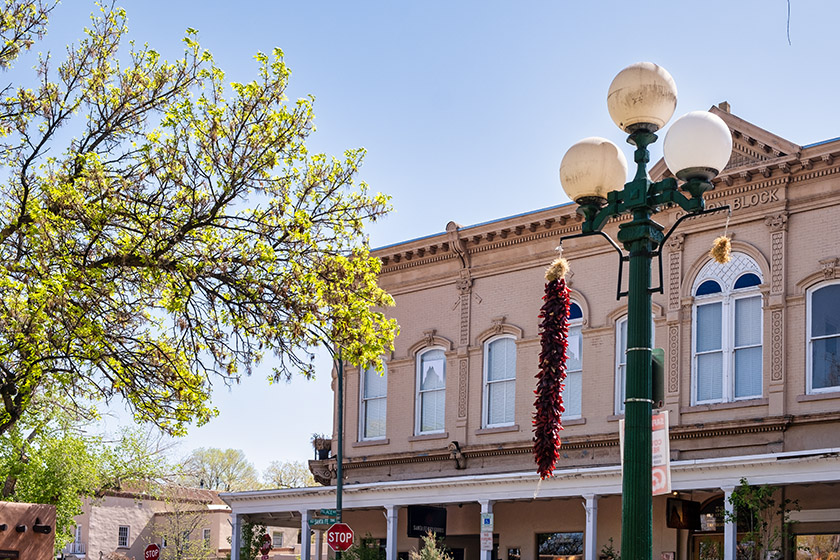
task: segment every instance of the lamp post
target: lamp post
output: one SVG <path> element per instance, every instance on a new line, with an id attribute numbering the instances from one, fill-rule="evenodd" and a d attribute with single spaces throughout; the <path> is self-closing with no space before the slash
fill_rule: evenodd
<path id="1" fill-rule="evenodd" d="M 663 227 L 651 218 L 665 206 L 677 205 L 691 215 L 704 213 L 703 193 L 713 188 L 711 181 L 727 164 L 732 148 L 731 132 L 720 118 L 708 112 L 691 112 L 674 122 L 665 139 L 664 150 L 666 163 L 682 184 L 672 177 L 653 183 L 648 177 L 649 145 L 657 140 L 656 132 L 669 121 L 676 107 L 677 93 L 673 79 L 663 68 L 651 63 L 638 63 L 622 70 L 611 83 L 607 99 L 610 115 L 619 128 L 628 133 L 628 143 L 635 146 L 634 160 L 637 166 L 634 178 L 625 184 L 628 163 L 617 146 L 604 138 L 587 138 L 571 147 L 563 158 L 560 168 L 561 183 L 568 196 L 579 204 L 578 213 L 583 214 L 582 235 L 598 234 L 610 218 L 631 214 L 632 220 L 619 225 L 618 240 L 629 254 L 628 311 L 625 405 L 625 438 L 622 489 L 622 526 L 621 555 L 626 560 L 650 560 L 652 553 L 652 471 L 651 427 L 652 399 L 651 264 L 653 256 L 664 241 Z"/>

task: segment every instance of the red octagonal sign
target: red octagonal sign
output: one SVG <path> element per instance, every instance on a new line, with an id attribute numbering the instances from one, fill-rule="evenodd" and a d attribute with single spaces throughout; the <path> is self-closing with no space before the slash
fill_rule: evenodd
<path id="1" fill-rule="evenodd" d="M 335 523 L 326 532 L 327 545 L 335 552 L 345 551 L 353 544 L 354 536 L 353 530 L 345 523 Z"/>
<path id="2" fill-rule="evenodd" d="M 160 555 L 160 547 L 156 544 L 153 543 L 148 545 L 145 549 L 144 554 L 144 560 L 158 560 Z"/>

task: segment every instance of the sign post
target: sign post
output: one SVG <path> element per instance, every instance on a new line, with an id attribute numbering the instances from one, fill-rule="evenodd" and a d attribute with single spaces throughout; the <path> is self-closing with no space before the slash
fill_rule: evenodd
<path id="1" fill-rule="evenodd" d="M 145 548 L 144 553 L 144 560 L 158 560 L 160 555 L 160 548 L 156 543 L 151 543 Z"/>
<path id="2" fill-rule="evenodd" d="M 345 551 L 353 544 L 354 538 L 353 530 L 345 523 L 339 522 L 331 526 L 326 532 L 327 545 L 335 552 L 341 552 Z"/>

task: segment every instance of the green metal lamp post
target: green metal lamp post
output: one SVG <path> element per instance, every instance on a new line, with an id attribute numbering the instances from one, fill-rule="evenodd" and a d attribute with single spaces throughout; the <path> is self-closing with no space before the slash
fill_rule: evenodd
<path id="1" fill-rule="evenodd" d="M 651 416 L 652 412 L 651 319 L 651 293 L 662 288 L 651 289 L 651 262 L 671 231 L 663 235 L 663 227 L 651 218 L 664 207 L 676 205 L 686 211 L 686 217 L 705 213 L 703 193 L 713 188 L 711 181 L 727 163 L 732 149 L 731 132 L 720 118 L 708 112 L 691 112 L 674 122 L 666 137 L 664 147 L 666 163 L 682 184 L 672 177 L 654 183 L 648 178 L 649 146 L 658 139 L 654 133 L 669 121 L 676 107 L 677 93 L 673 79 L 663 68 L 651 63 L 637 63 L 621 71 L 611 84 L 608 96 L 608 108 L 615 123 L 629 135 L 627 142 L 636 147 L 634 157 L 637 166 L 634 178 L 625 184 L 628 163 L 616 145 L 602 138 L 588 138 L 572 146 L 563 158 L 560 169 L 561 183 L 568 196 L 579 204 L 578 212 L 583 215 L 582 235 L 599 234 L 610 218 L 628 214 L 633 218 L 619 226 L 618 240 L 629 254 L 629 273 L 628 292 L 618 294 L 628 296 L 624 461 L 622 487 L 622 528 L 621 553 L 624 560 L 650 560 L 652 556 L 652 465 Z"/>

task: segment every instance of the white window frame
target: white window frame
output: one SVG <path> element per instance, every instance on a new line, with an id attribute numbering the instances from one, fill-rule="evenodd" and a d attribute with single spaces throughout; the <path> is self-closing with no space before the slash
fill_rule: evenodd
<path id="1" fill-rule="evenodd" d="M 446 405 L 447 365 L 447 361 L 444 348 L 438 346 L 434 346 L 417 353 L 416 358 L 415 407 L 415 434 L 418 435 L 445 433 L 446 419 L 445 409 Z M 444 413 L 441 429 L 421 431 L 422 421 L 422 395 L 432 392 L 443 392 L 444 398 Z M 421 391 L 422 370 L 423 356 L 433 351 L 440 351 L 443 355 L 443 366 L 444 386 L 438 389 Z"/>
<path id="2" fill-rule="evenodd" d="M 483 380 L 482 415 L 482 428 L 488 428 L 503 427 L 515 425 L 516 407 L 515 408 L 516 397 L 516 360 L 517 356 L 516 339 L 513 335 L 504 334 L 490 337 L 485 341 L 483 347 Z M 489 350 L 491 344 L 504 339 L 508 339 L 513 341 L 514 345 L 514 369 L 512 377 L 508 377 L 503 379 L 492 381 L 489 380 Z M 510 384 L 513 388 L 511 397 L 513 401 L 514 415 L 513 419 L 508 422 L 490 423 L 490 407 L 489 394 L 491 385 L 501 383 Z"/>
<path id="3" fill-rule="evenodd" d="M 623 415 L 625 412 L 624 402 L 626 397 L 625 392 L 627 367 L 626 356 L 626 352 L 622 352 L 621 325 L 627 325 L 628 319 L 628 315 L 626 314 L 616 320 L 615 325 L 615 365 L 614 369 L 615 385 L 615 415 Z M 655 348 L 655 320 L 654 315 L 651 315 L 651 340 L 650 347 Z M 621 366 L 624 367 L 623 371 L 619 371 Z M 624 339 L 626 347 L 626 333 Z"/>
<path id="4" fill-rule="evenodd" d="M 283 540 L 284 542 L 284 533 L 281 531 L 272 531 L 272 548 L 282 548 L 284 545 Z"/>
<path id="5" fill-rule="evenodd" d="M 734 286 L 738 279 L 747 274 L 753 274 L 758 277 L 759 282 L 763 282 L 761 271 L 754 259 L 743 253 L 733 253 L 732 258 L 738 262 L 725 265 L 739 267 L 731 275 L 721 276 L 715 272 L 718 263 L 711 261 L 702 269 L 692 288 L 692 296 L 704 282 L 711 280 L 716 282 L 722 290 L 713 294 L 694 296 L 692 312 L 691 370 L 692 374 L 691 389 L 691 406 L 752 400 L 763 396 L 764 366 L 764 333 L 763 324 L 764 320 L 763 297 L 759 286 L 751 286 L 735 290 Z M 721 341 L 722 367 L 721 380 L 722 384 L 721 398 L 698 400 L 699 378 L 698 372 L 697 333 L 698 307 L 715 303 L 721 303 Z M 761 390 L 760 394 L 735 397 L 735 350 L 756 347 L 761 348 Z M 735 348 L 735 310 L 737 301 L 751 298 L 759 298 L 760 313 L 759 317 L 761 337 L 759 344 Z"/>
<path id="6" fill-rule="evenodd" d="M 359 433 L 358 435 L 359 441 L 369 441 L 386 439 L 387 431 L 387 366 L 383 361 L 383 370 L 382 377 L 386 387 L 385 394 L 380 397 L 374 397 L 366 398 L 367 369 L 360 369 L 360 381 L 359 385 L 360 389 L 359 406 Z M 382 435 L 374 436 L 366 436 L 367 420 L 367 403 L 374 400 L 382 400 L 385 404 L 385 425 Z"/>
<path id="7" fill-rule="evenodd" d="M 118 528 L 118 537 L 117 548 L 129 548 L 130 538 L 130 526 L 126 526 L 120 525 Z M 125 529 L 125 537 L 123 542 L 123 538 L 122 531 L 123 529 Z"/>
<path id="8" fill-rule="evenodd" d="M 569 330 L 580 327 L 581 331 L 581 337 L 580 358 L 581 368 L 576 370 L 567 370 L 567 379 L 569 375 L 579 373 L 581 377 L 580 389 L 580 393 L 576 395 L 579 400 L 581 413 L 577 415 L 573 415 L 564 413 L 563 418 L 568 419 L 578 419 L 583 417 L 582 399 L 583 383 L 583 345 L 582 332 L 584 319 L 582 316 L 581 318 L 570 320 L 568 324 Z M 568 404 L 567 394 L 564 389 L 564 404 Z M 573 300 L 571 304 L 577 305 L 581 310 L 581 314 L 584 308 Z"/>
<path id="9" fill-rule="evenodd" d="M 812 327 L 812 295 L 821 289 L 840 284 L 840 280 L 833 280 L 820 283 L 809 288 L 806 293 L 806 379 L 806 394 L 817 394 L 832 393 L 840 391 L 840 386 L 834 386 L 822 388 L 813 388 L 813 348 Z M 819 337 L 819 339 L 832 338 L 836 335 L 824 337 Z"/>

